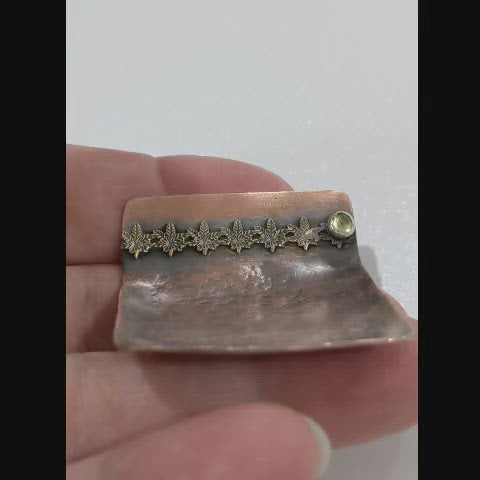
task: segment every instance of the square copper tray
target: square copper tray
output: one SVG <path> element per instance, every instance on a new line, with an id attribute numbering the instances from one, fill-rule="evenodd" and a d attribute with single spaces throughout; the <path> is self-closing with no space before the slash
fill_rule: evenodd
<path id="1" fill-rule="evenodd" d="M 123 277 L 114 336 L 115 343 L 121 349 L 164 352 L 257 353 L 311 350 L 391 342 L 409 338 L 413 333 L 413 329 L 404 314 L 394 308 L 384 293 L 378 289 L 361 264 L 355 234 L 349 246 L 339 248 L 326 240 L 305 250 L 291 243 L 273 253 L 262 245 L 253 245 L 239 254 L 224 245 L 205 256 L 191 247 L 170 257 L 159 249 L 136 258 L 127 251 L 123 251 Z M 191 227 L 197 228 L 202 220 L 206 220 L 212 231 L 231 225 L 235 219 L 240 219 L 245 229 L 264 224 L 269 217 L 282 226 L 295 223 L 304 215 L 312 225 L 320 225 L 335 211 L 345 211 L 353 214 L 349 198 L 343 193 L 335 191 L 289 192 L 193 195 L 139 198 L 129 201 L 125 207 L 122 229 L 129 232 L 137 221 L 147 233 L 173 222 L 179 232 Z"/>

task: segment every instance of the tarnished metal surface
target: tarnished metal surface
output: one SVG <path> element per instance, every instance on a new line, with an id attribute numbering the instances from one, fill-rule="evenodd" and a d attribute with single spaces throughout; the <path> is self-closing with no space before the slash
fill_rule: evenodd
<path id="1" fill-rule="evenodd" d="M 413 333 L 411 325 L 374 284 L 360 263 L 355 234 L 347 248 L 337 248 L 329 242 L 321 242 L 307 250 L 288 244 L 273 253 L 261 245 L 253 245 L 240 253 L 223 246 L 205 256 L 190 247 L 171 257 L 159 250 L 135 257 L 124 250 L 123 257 L 124 272 L 114 337 L 118 347 L 124 349 L 181 352 L 273 352 L 310 350 L 387 342 L 407 338 Z M 244 229 L 250 229 L 270 218 L 282 225 L 298 224 L 301 217 L 306 217 L 312 225 L 325 223 L 331 214 L 337 211 L 352 213 L 350 202 L 345 194 L 333 191 L 316 192 L 284 192 L 151 197 L 131 200 L 125 208 L 122 230 L 130 232 L 137 221 L 145 230 L 154 231 L 171 222 L 180 230 L 185 231 L 205 220 L 212 231 L 217 231 L 239 218 Z"/>

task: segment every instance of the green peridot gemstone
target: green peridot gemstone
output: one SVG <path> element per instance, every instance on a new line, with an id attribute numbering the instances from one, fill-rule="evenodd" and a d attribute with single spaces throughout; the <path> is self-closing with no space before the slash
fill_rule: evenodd
<path id="1" fill-rule="evenodd" d="M 331 215 L 328 220 L 327 224 L 327 228 L 330 234 L 336 238 L 341 239 L 345 239 L 349 237 L 354 233 L 355 229 L 355 225 L 353 217 L 347 212 L 340 211 Z"/>

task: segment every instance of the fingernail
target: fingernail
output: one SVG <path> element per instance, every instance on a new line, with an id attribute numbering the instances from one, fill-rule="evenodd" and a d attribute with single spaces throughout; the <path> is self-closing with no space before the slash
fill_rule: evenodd
<path id="1" fill-rule="evenodd" d="M 319 464 L 318 469 L 316 475 L 312 480 L 320 480 L 324 474 L 328 466 L 330 460 L 331 454 L 331 444 L 329 439 L 326 433 L 320 425 L 316 421 L 309 417 L 305 417 L 314 435 L 318 445 L 319 453 Z"/>

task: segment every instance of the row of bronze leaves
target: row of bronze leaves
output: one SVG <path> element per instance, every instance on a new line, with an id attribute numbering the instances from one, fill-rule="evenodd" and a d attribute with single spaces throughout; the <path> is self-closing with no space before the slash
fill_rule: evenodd
<path id="1" fill-rule="evenodd" d="M 294 243 L 306 251 L 312 245 L 317 245 L 319 240 L 326 240 L 340 248 L 349 244 L 351 239 L 339 240 L 329 234 L 325 223 L 313 228 L 306 217 L 301 217 L 298 225 L 288 225 L 284 228 L 278 228 L 274 219 L 269 218 L 264 227 L 256 227 L 245 230 L 240 220 L 235 219 L 231 228 L 222 227 L 217 231 L 211 231 L 207 221 L 201 220 L 198 230 L 190 228 L 185 232 L 178 232 L 174 224 L 170 222 L 166 224 L 165 230 L 158 229 L 150 233 L 143 232 L 141 225 L 137 222 L 132 227 L 131 232 L 122 231 L 122 247 L 137 258 L 142 253 L 147 253 L 153 249 L 160 249 L 171 257 L 174 253 L 183 251 L 185 247 L 193 247 L 205 255 L 223 245 L 229 246 L 233 250 L 240 254 L 243 249 L 248 249 L 254 244 L 262 244 L 273 253 L 277 247 L 284 247 L 287 242 Z"/>

